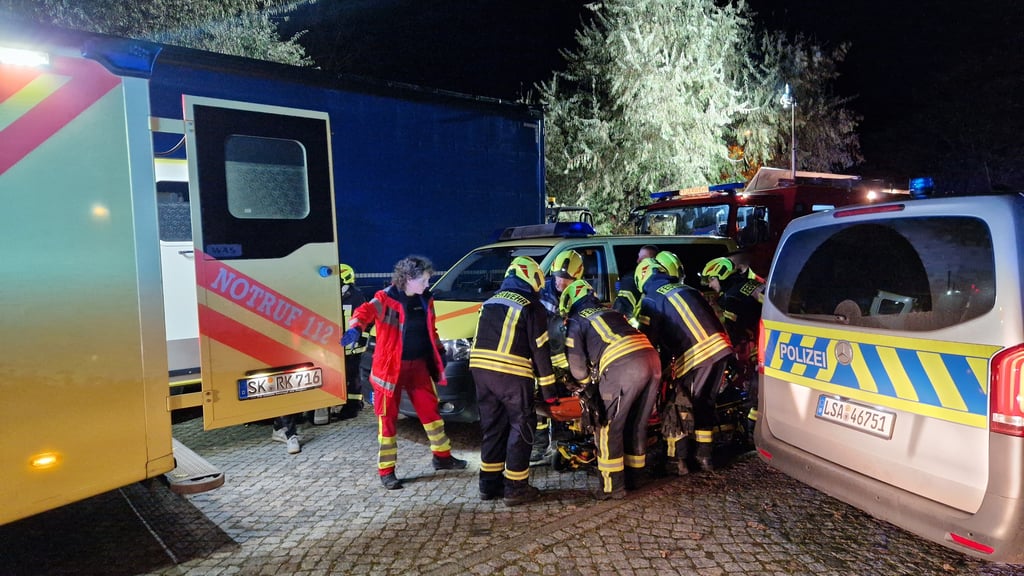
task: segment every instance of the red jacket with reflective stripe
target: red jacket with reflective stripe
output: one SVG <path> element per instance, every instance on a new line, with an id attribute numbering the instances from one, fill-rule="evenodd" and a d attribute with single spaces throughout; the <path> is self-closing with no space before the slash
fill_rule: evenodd
<path id="1" fill-rule="evenodd" d="M 372 324 L 376 324 L 376 346 L 373 357 L 370 380 L 376 391 L 383 391 L 388 398 L 393 395 L 401 367 L 405 312 L 403 303 L 397 299 L 398 289 L 393 285 L 386 289 L 378 291 L 371 300 L 359 306 L 353 311 L 349 326 L 365 330 Z M 426 312 L 428 334 L 432 337 L 433 362 L 427 361 L 431 376 L 438 385 L 448 385 L 444 375 L 440 341 L 436 328 L 436 318 L 433 299 L 428 290 L 422 296 L 410 296 L 422 298 Z"/>

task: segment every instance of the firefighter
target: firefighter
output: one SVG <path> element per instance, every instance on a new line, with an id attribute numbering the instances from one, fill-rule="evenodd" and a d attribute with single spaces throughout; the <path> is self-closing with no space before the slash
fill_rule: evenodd
<path id="1" fill-rule="evenodd" d="M 757 384 L 755 366 L 756 358 L 758 325 L 760 320 L 765 285 L 762 280 L 747 267 L 742 271 L 730 257 L 719 257 L 708 262 L 701 274 L 701 281 L 716 294 L 715 303 L 721 319 L 736 353 L 736 369 L 742 385 L 746 387 L 752 405 L 747 415 L 747 427 L 748 435 L 752 434 L 758 416 L 757 405 Z"/>
<path id="2" fill-rule="evenodd" d="M 636 271 L 636 281 L 643 294 L 640 316 L 641 329 L 661 352 L 663 369 L 669 384 L 659 407 L 662 418 L 662 433 L 667 442 L 667 456 L 676 461 L 678 473 L 688 472 L 686 461 L 690 455 L 689 432 L 693 429 L 697 444 L 696 459 L 702 470 L 713 470 L 712 455 L 715 402 L 727 363 L 733 354 L 729 338 L 714 311 L 698 290 L 684 284 L 672 282 L 668 272 L 656 259 L 650 258 L 641 262 Z"/>
<path id="3" fill-rule="evenodd" d="M 617 286 L 617 294 L 612 307 L 626 316 L 635 328 L 638 324 L 639 307 L 642 294 L 635 284 L 635 271 L 627 274 L 621 274 Z M 648 258 L 653 258 L 660 252 L 656 245 L 644 245 L 638 250 L 637 264 Z"/>
<path id="4" fill-rule="evenodd" d="M 535 410 L 535 379 L 545 402 L 554 403 L 556 398 L 547 327 L 547 315 L 539 300 L 539 292 L 545 281 L 539 265 L 530 257 L 517 257 L 512 260 L 499 291 L 482 304 L 469 364 L 475 383 L 480 410 L 481 456 L 479 491 L 481 500 L 503 499 L 506 506 L 515 506 L 537 499 L 540 491 L 529 484 L 529 460 L 537 418 Z"/>
<path id="5" fill-rule="evenodd" d="M 646 463 L 648 421 L 654 408 L 661 379 L 661 369 L 658 354 L 645 336 L 630 324 L 624 315 L 615 310 L 602 307 L 586 281 L 578 280 L 569 285 L 560 297 L 560 311 L 567 317 L 566 353 L 571 374 L 582 386 L 591 385 L 591 371 L 593 367 L 604 411 L 604 422 L 599 422 L 594 432 L 599 472 L 602 482 L 601 498 L 622 498 L 626 489 L 636 487 Z"/>
<path id="6" fill-rule="evenodd" d="M 360 366 L 363 354 L 366 350 L 368 337 L 368 333 L 362 333 L 355 344 L 345 348 L 345 362 L 347 393 L 347 402 L 337 412 L 340 419 L 355 418 L 363 407 L 363 396 L 360 378 Z M 341 286 L 342 305 L 345 325 L 347 326 L 353 311 L 367 300 L 364 294 L 355 284 L 355 270 L 350 266 L 343 263 L 339 265 L 339 275 Z"/>
<path id="7" fill-rule="evenodd" d="M 383 486 L 389 490 L 401 489 L 403 485 L 395 472 L 397 461 L 397 421 L 402 393 L 408 394 L 426 434 L 433 454 L 432 465 L 435 470 L 465 469 L 467 462 L 452 455 L 450 442 L 438 411 L 438 398 L 433 384 L 446 385 L 441 343 L 437 333 L 433 298 L 428 289 L 433 266 L 428 259 L 411 255 L 395 264 L 390 287 L 377 291 L 372 299 L 356 308 L 341 342 L 342 346 L 348 346 L 358 341 L 370 324 L 376 323 L 377 343 L 374 355 L 371 379 L 374 389 L 374 411 L 378 418 L 378 472 Z"/>
<path id="8" fill-rule="evenodd" d="M 582 256 L 576 250 L 568 249 L 559 253 L 553 260 L 544 286 L 540 292 L 540 299 L 548 315 L 548 330 L 552 362 L 556 378 L 556 386 L 568 376 L 568 365 L 565 354 L 564 317 L 559 311 L 559 299 L 565 288 L 572 282 L 582 278 L 584 269 Z M 552 441 L 563 438 L 568 431 L 565 423 L 555 421 L 546 417 L 539 417 L 530 458 L 531 464 L 542 462 L 548 455 L 548 449 Z M 559 387 L 556 391 L 560 396 L 562 391 Z"/>

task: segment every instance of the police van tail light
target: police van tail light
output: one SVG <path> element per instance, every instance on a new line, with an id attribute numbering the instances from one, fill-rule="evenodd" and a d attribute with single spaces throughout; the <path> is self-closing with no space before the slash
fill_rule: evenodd
<path id="1" fill-rule="evenodd" d="M 763 374 L 764 372 L 765 358 L 765 350 L 767 338 L 765 332 L 763 319 L 759 323 L 758 331 L 757 368 L 758 373 Z"/>
<path id="2" fill-rule="evenodd" d="M 1024 389 L 1021 382 L 1024 377 L 1024 343 L 1007 349 L 996 354 L 992 361 L 990 389 L 990 431 L 1013 436 L 1024 437 Z"/>

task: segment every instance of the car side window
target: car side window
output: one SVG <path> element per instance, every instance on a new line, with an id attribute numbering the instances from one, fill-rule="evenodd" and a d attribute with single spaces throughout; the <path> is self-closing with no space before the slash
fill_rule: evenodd
<path id="1" fill-rule="evenodd" d="M 951 326 L 982 315 L 993 307 L 995 299 L 995 269 L 992 239 L 988 226 L 980 219 L 960 216 L 883 219 L 851 224 L 839 224 L 794 233 L 782 248 L 774 270 L 768 299 L 787 315 L 849 325 L 916 331 L 933 330 Z"/>
<path id="2" fill-rule="evenodd" d="M 610 301 L 609 290 L 610 281 L 607 261 L 604 246 L 577 246 L 572 248 L 582 256 L 584 268 L 583 278 L 592 286 L 599 301 L 606 303 Z"/>

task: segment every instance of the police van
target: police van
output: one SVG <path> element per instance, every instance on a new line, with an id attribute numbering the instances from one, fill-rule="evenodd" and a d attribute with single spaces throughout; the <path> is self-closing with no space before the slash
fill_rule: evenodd
<path id="1" fill-rule="evenodd" d="M 888 522 L 972 556 L 1003 562 L 1024 562 L 1024 396 L 1021 389 L 1021 368 L 1024 364 L 1024 275 L 1020 266 L 1024 244 L 1024 196 L 1015 194 L 936 198 L 842 208 L 797 219 L 786 228 L 772 266 L 763 309 L 759 356 L 762 368 L 756 443 L 760 457 L 774 468 Z"/>

